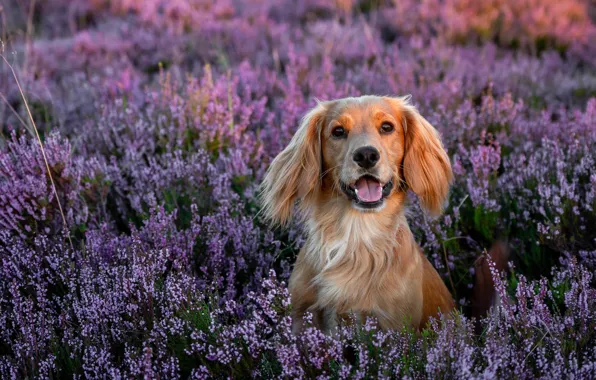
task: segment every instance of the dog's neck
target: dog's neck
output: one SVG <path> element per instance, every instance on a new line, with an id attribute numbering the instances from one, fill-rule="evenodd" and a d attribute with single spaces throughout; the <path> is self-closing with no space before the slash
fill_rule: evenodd
<path id="1" fill-rule="evenodd" d="M 376 267 L 387 261 L 392 260 L 398 246 L 402 244 L 407 244 L 411 233 L 406 221 L 404 208 L 405 194 L 397 194 L 386 200 L 384 209 L 374 212 L 360 211 L 351 206 L 345 199 L 331 196 L 328 200 L 320 202 L 307 219 L 307 227 L 308 238 L 305 247 L 312 264 L 320 271 L 324 272 L 331 271 L 338 265 L 345 265 L 351 262 L 362 261 L 364 257 L 369 258 L 370 264 Z"/>
<path id="2" fill-rule="evenodd" d="M 405 195 L 401 196 L 397 195 L 387 199 L 385 207 L 378 212 L 363 212 L 354 208 L 342 198 L 332 198 L 325 202 L 319 202 L 317 207 L 308 218 L 307 225 L 308 238 L 305 247 L 306 258 L 318 272 L 315 282 L 337 284 L 326 288 L 347 294 L 328 294 L 327 302 L 335 302 L 331 299 L 345 298 L 351 292 L 351 296 L 358 297 L 358 293 L 368 293 L 376 286 L 381 286 L 381 282 L 387 272 L 411 260 L 413 249 L 413 238 L 406 221 L 404 209 Z M 369 286 L 356 286 L 356 284 L 369 284 Z"/>

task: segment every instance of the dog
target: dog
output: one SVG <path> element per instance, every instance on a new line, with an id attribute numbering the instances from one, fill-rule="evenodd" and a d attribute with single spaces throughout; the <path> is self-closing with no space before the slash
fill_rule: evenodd
<path id="1" fill-rule="evenodd" d="M 431 215 L 439 215 L 446 201 L 453 176 L 450 160 L 437 131 L 412 105 L 409 97 L 362 96 L 320 102 L 304 116 L 297 131 L 286 148 L 273 160 L 263 180 L 261 192 L 263 216 L 274 225 L 286 226 L 294 216 L 296 202 L 299 216 L 303 218 L 307 236 L 304 246 L 299 253 L 289 281 L 293 319 L 293 330 L 296 334 L 302 329 L 304 313 L 312 311 L 314 324 L 325 332 L 331 332 L 342 319 L 347 321 L 352 313 L 361 321 L 368 316 L 376 317 L 382 329 L 398 329 L 408 325 L 417 329 L 423 328 L 430 318 L 449 313 L 455 308 L 454 300 L 440 276 L 417 244 L 406 220 L 406 195 L 409 188 L 417 195 L 423 208 Z"/>

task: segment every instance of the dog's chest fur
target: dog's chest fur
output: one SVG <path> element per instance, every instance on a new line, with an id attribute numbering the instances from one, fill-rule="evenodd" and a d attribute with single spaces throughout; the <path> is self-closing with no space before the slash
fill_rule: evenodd
<path id="1" fill-rule="evenodd" d="M 317 300 L 315 308 L 335 310 L 339 315 L 349 312 L 374 315 L 382 319 L 388 315 L 387 311 L 403 308 L 403 315 L 411 314 L 411 305 L 401 301 L 410 298 L 407 292 L 413 284 L 408 279 L 415 275 L 418 267 L 411 257 L 400 255 L 400 251 L 411 252 L 410 247 L 403 247 L 402 244 L 409 244 L 409 240 L 398 238 L 410 233 L 404 217 L 400 216 L 392 220 L 379 218 L 378 215 L 346 212 L 333 224 L 324 219 L 311 219 L 308 226 L 309 236 L 305 248 L 307 257 L 317 274 L 313 280 L 313 284 L 317 289 Z"/>

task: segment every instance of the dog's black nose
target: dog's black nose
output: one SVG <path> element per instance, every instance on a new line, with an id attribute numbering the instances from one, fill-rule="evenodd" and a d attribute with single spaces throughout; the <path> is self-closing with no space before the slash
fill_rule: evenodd
<path id="1" fill-rule="evenodd" d="M 367 169 L 374 167 L 379 160 L 380 156 L 379 151 L 375 148 L 371 146 L 365 146 L 367 147 L 362 147 L 356 150 L 353 155 L 353 160 L 361 167 Z"/>

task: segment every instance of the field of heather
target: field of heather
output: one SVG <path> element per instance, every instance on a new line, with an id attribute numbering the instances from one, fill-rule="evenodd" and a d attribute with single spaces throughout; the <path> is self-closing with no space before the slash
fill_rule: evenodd
<path id="1" fill-rule="evenodd" d="M 0 96 L 0 378 L 459 378 L 596 378 L 596 52 L 596 3 L 592 0 L 334 0 L 3 0 L 0 6 Z M 433 219 L 424 214 L 411 193 L 409 220 L 414 235 L 456 299 L 460 309 L 454 317 L 435 321 L 424 331 L 381 331 L 373 319 L 354 327 L 342 326 L 333 338 L 308 325 L 302 335 L 292 335 L 287 280 L 305 236 L 298 221 L 286 229 L 269 227 L 259 215 L 258 189 L 268 165 L 295 133 L 299 120 L 316 101 L 363 94 L 412 95 L 412 102 L 441 133 L 456 175 L 444 215 Z M 470 314 L 473 261 L 497 239 L 508 239 L 511 249 L 510 269 L 493 277 L 502 303 L 476 328 Z"/>

